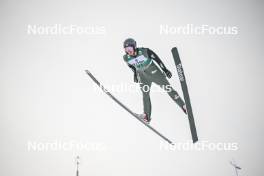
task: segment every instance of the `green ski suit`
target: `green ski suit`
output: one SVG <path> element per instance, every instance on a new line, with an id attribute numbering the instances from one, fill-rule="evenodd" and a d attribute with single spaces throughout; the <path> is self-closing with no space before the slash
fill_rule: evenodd
<path id="1" fill-rule="evenodd" d="M 169 78 L 172 75 L 168 76 L 168 71 L 170 75 L 170 73 L 156 54 L 151 50 L 147 48 L 137 48 L 136 50 L 136 54 L 135 56 L 131 56 L 127 54 L 126 53 L 123 57 L 124 60 L 133 71 L 134 73 L 134 81 L 140 83 L 141 90 L 143 94 L 143 97 L 144 113 L 146 113 L 150 119 L 151 115 L 151 109 L 150 90 L 152 82 L 156 83 L 158 85 L 164 89 L 169 95 L 175 103 L 177 103 L 182 109 L 185 104 L 184 102 L 178 94 L 171 86 L 166 77 L 166 74 Z M 160 67 L 160 68 L 153 62 L 154 60 Z"/>

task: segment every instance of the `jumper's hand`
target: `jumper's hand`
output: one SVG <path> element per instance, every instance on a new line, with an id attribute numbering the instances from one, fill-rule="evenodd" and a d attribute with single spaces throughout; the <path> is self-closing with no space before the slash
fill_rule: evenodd
<path id="1" fill-rule="evenodd" d="M 134 82 L 137 83 L 138 83 L 138 81 L 137 74 L 134 74 Z"/>
<path id="2" fill-rule="evenodd" d="M 163 70 L 168 78 L 171 78 L 172 76 L 171 72 L 169 70 L 165 69 Z"/>

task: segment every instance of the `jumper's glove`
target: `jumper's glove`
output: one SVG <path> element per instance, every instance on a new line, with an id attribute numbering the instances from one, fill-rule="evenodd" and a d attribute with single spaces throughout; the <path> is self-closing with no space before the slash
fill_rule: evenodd
<path id="1" fill-rule="evenodd" d="M 172 76 L 171 72 L 165 68 L 166 69 L 163 69 L 164 72 L 168 78 L 171 78 Z"/>
<path id="2" fill-rule="evenodd" d="M 138 83 L 138 80 L 136 72 L 134 75 L 134 82 L 137 83 Z"/>

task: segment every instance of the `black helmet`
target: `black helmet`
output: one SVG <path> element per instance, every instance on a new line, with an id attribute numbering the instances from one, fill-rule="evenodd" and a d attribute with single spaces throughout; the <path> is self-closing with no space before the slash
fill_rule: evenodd
<path id="1" fill-rule="evenodd" d="M 136 41 L 134 40 L 135 39 L 129 38 L 125 40 L 123 44 L 123 46 L 124 48 L 130 46 L 134 48 L 135 50 L 136 46 Z"/>

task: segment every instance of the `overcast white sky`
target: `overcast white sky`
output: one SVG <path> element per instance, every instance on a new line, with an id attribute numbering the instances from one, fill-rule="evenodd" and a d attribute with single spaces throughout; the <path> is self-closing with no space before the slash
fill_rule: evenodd
<path id="1" fill-rule="evenodd" d="M 235 175 L 234 170 L 228 162 L 233 159 L 242 167 L 240 175 L 262 176 L 263 172 L 262 164 L 263 132 L 263 67 L 263 2 L 259 1 L 154 1 L 100 1 L 59 1 L 1 0 L 0 5 L 0 83 L 0 130 L 1 144 L 0 175 L 19 176 L 51 176 L 60 175 L 71 176 L 75 174 L 74 156 L 81 155 L 80 175 L 98 176 L 109 175 L 147 176 L 174 175 L 187 176 L 191 175 L 208 176 Z M 93 91 L 94 83 L 83 71 L 88 68 L 103 84 L 133 84 L 133 74 L 123 61 L 123 53 L 122 42 L 128 37 L 136 38 L 138 46 L 148 47 L 155 51 L 172 72 L 171 84 L 182 95 L 175 66 L 170 51 L 172 47 L 177 46 L 182 60 L 188 85 L 200 142 L 219 143 L 236 143 L 239 149 L 235 151 L 185 151 L 160 149 L 161 139 L 141 124 L 102 92 Z M 152 125 L 175 143 L 191 141 L 191 137 L 187 119 L 166 93 L 151 92 L 151 97 L 153 106 L 152 117 Z M 167 25 L 172 28 L 189 25 L 195 26 L 236 27 L 238 35 L 187 35 L 182 33 L 176 34 L 172 32 L 168 34 L 160 33 L 160 25 Z M 67 26 L 74 25 L 83 27 L 87 26 L 95 31 L 88 34 L 79 35 L 75 33 L 71 35 L 33 35 L 27 33 L 28 25 L 52 26 L 56 24 Z M 74 142 L 100 145 L 99 150 L 64 150 L 28 151 L 28 142 L 35 142 L 39 144 L 55 142 L 62 143 Z M 142 93 L 114 92 L 115 96 L 137 113 L 142 113 Z"/>

